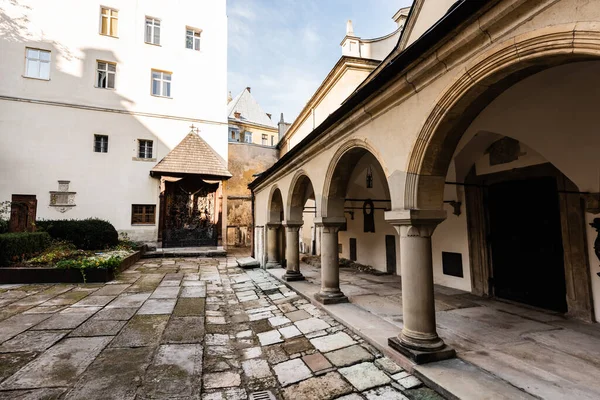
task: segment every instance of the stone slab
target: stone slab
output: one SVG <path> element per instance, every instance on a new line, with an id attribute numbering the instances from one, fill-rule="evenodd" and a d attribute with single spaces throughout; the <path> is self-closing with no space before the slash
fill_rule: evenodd
<path id="1" fill-rule="evenodd" d="M 309 378 L 312 374 L 310 370 L 303 361 L 299 358 L 291 360 L 273 366 L 273 369 L 276 375 L 278 380 L 282 386 L 286 386 Z"/>
<path id="2" fill-rule="evenodd" d="M 123 293 L 105 307 L 110 308 L 136 308 L 141 307 L 144 302 L 150 297 L 151 293 Z"/>
<path id="3" fill-rule="evenodd" d="M 116 296 L 111 295 L 101 296 L 96 295 L 92 295 L 86 297 L 73 305 L 73 307 L 77 307 L 98 306 L 104 306 L 111 302 Z"/>
<path id="4" fill-rule="evenodd" d="M 311 318 L 307 319 L 300 320 L 295 322 L 296 327 L 303 333 L 305 334 L 329 328 L 330 326 L 328 323 L 319 318 Z"/>
<path id="5" fill-rule="evenodd" d="M 112 284 L 110 285 L 106 285 L 94 292 L 93 296 L 115 296 L 119 295 L 124 291 L 131 285 L 129 284 Z"/>
<path id="6" fill-rule="evenodd" d="M 178 297 L 183 298 L 199 298 L 206 297 L 206 290 L 205 286 L 184 286 L 181 290 L 180 296 Z"/>
<path id="7" fill-rule="evenodd" d="M 368 362 L 364 362 L 350 367 L 342 368 L 338 370 L 357 390 L 361 391 L 390 383 L 392 379 L 372 363 Z"/>
<path id="8" fill-rule="evenodd" d="M 313 316 L 304 310 L 297 310 L 285 314 L 285 316 L 293 322 L 295 322 L 307 319 L 312 317 Z"/>
<path id="9" fill-rule="evenodd" d="M 235 259 L 239 267 L 244 269 L 251 268 L 256 268 L 260 267 L 260 263 L 255 259 L 251 257 L 245 257 L 241 258 Z"/>
<path id="10" fill-rule="evenodd" d="M 330 335 L 318 337 L 310 340 L 310 341 L 315 348 L 323 353 L 329 352 L 335 350 L 357 344 L 349 335 L 344 332 L 337 332 L 337 333 Z"/>
<path id="11" fill-rule="evenodd" d="M 0 392 L 3 400 L 56 400 L 60 399 L 62 395 L 68 388 L 44 388 L 42 389 L 15 390 Z"/>
<path id="12" fill-rule="evenodd" d="M 349 347 L 337 350 L 324 354 L 327 359 L 334 365 L 338 367 L 343 367 L 355 364 L 360 362 L 373 360 L 374 356 L 360 345 L 355 345 Z"/>
<path id="13" fill-rule="evenodd" d="M 116 336 L 126 323 L 128 321 L 110 320 L 102 320 L 90 319 L 81 325 L 76 329 L 68 336 L 73 337 L 81 337 L 104 336 Z"/>
<path id="14" fill-rule="evenodd" d="M 172 287 L 168 286 L 159 286 L 152 294 L 150 297 L 152 299 L 176 299 L 178 295 L 180 290 L 179 286 Z"/>
<path id="15" fill-rule="evenodd" d="M 278 330 L 272 330 L 270 331 L 259 333 L 257 335 L 259 340 L 262 346 L 265 346 L 277 343 L 279 343 L 283 342 L 283 340 Z"/>
<path id="16" fill-rule="evenodd" d="M 25 352 L 29 351 L 40 352 L 44 351 L 49 348 L 70 332 L 67 329 L 62 331 L 26 331 L 16 336 L 0 345 L 0 353 Z"/>
<path id="17" fill-rule="evenodd" d="M 111 344 L 111 347 L 131 347 L 154 346 L 158 345 L 162 334 L 167 324 L 169 317 L 168 315 L 136 315 L 128 322 Z"/>
<path id="18" fill-rule="evenodd" d="M 262 359 L 258 359 L 254 358 L 242 362 L 242 366 L 244 373 L 248 378 L 253 379 L 258 379 L 267 378 L 272 376 L 269 365 L 266 361 Z"/>
<path id="19" fill-rule="evenodd" d="M 105 346 L 111 341 L 113 337 L 97 337 L 93 338 L 68 338 L 51 348 L 10 377 L 0 385 L 0 389 L 21 389 L 68 386 L 74 383 L 81 373 L 86 369 Z"/>
<path id="20" fill-rule="evenodd" d="M 351 393 L 354 389 L 336 372 L 332 372 L 319 377 L 310 378 L 299 383 L 290 386 L 284 389 L 283 393 L 284 399 L 289 400 L 309 399 L 330 400 L 345 394 Z"/>
<path id="21" fill-rule="evenodd" d="M 363 393 L 367 400 L 409 400 L 409 398 L 405 396 L 399 391 L 390 386 L 380 387 L 381 388 L 372 389 Z"/>
<path id="22" fill-rule="evenodd" d="M 137 312 L 137 308 L 104 308 L 94 315 L 93 320 L 129 320 Z"/>
<path id="23" fill-rule="evenodd" d="M 176 344 L 191 343 L 202 343 L 205 334 L 204 319 L 201 317 L 178 317 L 172 316 L 169 321 L 162 338 L 162 343 Z"/>
<path id="24" fill-rule="evenodd" d="M 171 314 L 173 311 L 176 303 L 176 299 L 153 299 L 151 298 L 144 303 L 137 313 L 139 315 L 148 315 Z"/>
<path id="25" fill-rule="evenodd" d="M 38 353 L 32 352 L 26 351 L 28 352 L 6 353 L 0 354 L 0 382 L 12 375 L 16 372 L 22 367 L 28 363 L 36 357 Z"/>
<path id="26" fill-rule="evenodd" d="M 131 400 L 135 398 L 138 385 L 141 384 L 145 371 L 152 359 L 154 348 L 148 347 L 138 348 L 111 348 L 105 349 L 80 378 L 72 390 L 67 393 L 64 400 Z"/>
<path id="27" fill-rule="evenodd" d="M 331 368 L 332 364 L 320 353 L 316 353 L 304 356 L 302 359 L 307 366 L 315 373 Z"/>
<path id="28" fill-rule="evenodd" d="M 225 371 L 227 372 L 209 373 L 204 374 L 203 378 L 204 388 L 207 389 L 222 388 L 235 387 L 240 386 L 241 382 L 241 378 L 240 374 L 233 372 Z"/>
<path id="29" fill-rule="evenodd" d="M 0 343 L 1 343 L 15 336 L 52 316 L 49 314 L 19 314 L 6 319 L 0 322 Z"/>
<path id="30" fill-rule="evenodd" d="M 199 392 L 200 375 L 202 368 L 202 360 L 203 350 L 202 345 L 194 344 L 171 344 L 167 345 L 161 345 L 152 363 L 146 373 L 143 386 L 139 392 L 142 398 L 181 398 L 187 396 L 191 396 L 195 393 Z"/>
<path id="31" fill-rule="evenodd" d="M 181 317 L 188 316 L 200 316 L 204 315 L 205 311 L 205 298 L 179 298 L 173 311 L 173 315 Z"/>

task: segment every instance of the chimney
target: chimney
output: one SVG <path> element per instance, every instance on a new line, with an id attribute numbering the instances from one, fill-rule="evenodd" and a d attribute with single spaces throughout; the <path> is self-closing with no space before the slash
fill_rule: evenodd
<path id="1" fill-rule="evenodd" d="M 228 93 L 227 100 L 227 104 L 229 104 L 232 100 L 232 94 L 230 90 Z"/>
<path id="2" fill-rule="evenodd" d="M 347 22 L 346 31 L 346 35 L 349 36 L 354 36 L 354 34 L 352 20 L 348 20 Z"/>
<path id="3" fill-rule="evenodd" d="M 272 118 L 272 114 L 268 113 L 265 114 L 270 118 L 268 119 L 272 119 L 271 116 Z"/>
<path id="4" fill-rule="evenodd" d="M 246 91 L 247 89 L 250 94 L 251 92 L 251 87 L 246 87 Z"/>
<path id="5" fill-rule="evenodd" d="M 284 119 L 283 113 L 281 113 L 280 122 L 279 120 L 278 127 L 278 132 L 279 140 L 277 141 L 281 141 L 281 140 L 289 128 L 290 125 L 285 122 Z"/>
<path id="6" fill-rule="evenodd" d="M 241 115 L 241 113 L 237 111 L 234 112 L 234 116 L 236 119 L 240 119 Z"/>

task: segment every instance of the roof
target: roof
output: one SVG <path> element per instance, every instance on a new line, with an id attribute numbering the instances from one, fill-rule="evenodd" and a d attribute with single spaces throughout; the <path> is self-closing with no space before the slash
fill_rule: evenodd
<path id="1" fill-rule="evenodd" d="M 336 110 L 299 143 L 282 156 L 279 160 L 248 185 L 251 190 L 255 188 L 272 174 L 292 160 L 305 148 L 318 139 L 321 135 L 348 115 L 360 104 L 387 84 L 392 79 L 402 72 L 460 25 L 468 21 L 490 5 L 495 4 L 499 0 L 460 0 L 448 11 L 445 16 L 413 43 L 390 60 L 385 59 L 379 73 L 357 90 Z"/>
<path id="2" fill-rule="evenodd" d="M 233 175 L 227 170 L 225 161 L 215 151 L 210 145 L 195 132 L 191 132 L 160 161 L 151 169 L 150 176 L 156 176 L 167 175 L 171 176 L 200 175 L 210 178 L 229 179 Z"/>
<path id="3" fill-rule="evenodd" d="M 235 97 L 228 105 L 228 118 L 241 122 L 245 122 L 277 128 L 277 126 L 267 115 L 250 92 L 249 88 L 245 88 L 242 92 Z M 241 114 L 240 118 L 235 118 L 235 114 L 237 111 Z"/>

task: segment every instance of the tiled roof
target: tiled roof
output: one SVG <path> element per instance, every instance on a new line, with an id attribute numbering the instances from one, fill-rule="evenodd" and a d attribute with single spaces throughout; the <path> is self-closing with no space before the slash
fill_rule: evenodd
<path id="1" fill-rule="evenodd" d="M 228 104 L 228 117 L 242 122 L 247 122 L 277 128 L 277 124 L 272 121 L 263 110 L 247 88 L 246 88 Z M 241 115 L 239 119 L 234 117 L 236 112 L 239 112 Z"/>
<path id="2" fill-rule="evenodd" d="M 192 174 L 229 179 L 233 175 L 227 170 L 225 161 L 214 151 L 210 145 L 194 132 L 191 132 L 159 162 L 152 168 L 151 175 L 156 176 L 173 174 L 175 175 L 188 174 Z"/>

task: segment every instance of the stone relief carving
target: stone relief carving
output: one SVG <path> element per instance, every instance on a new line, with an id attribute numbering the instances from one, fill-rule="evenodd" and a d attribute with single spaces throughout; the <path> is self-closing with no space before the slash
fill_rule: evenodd
<path id="1" fill-rule="evenodd" d="M 374 208 L 374 204 L 372 200 L 368 199 L 364 202 L 363 207 L 364 230 L 364 232 L 370 232 L 375 233 Z"/>
<path id="2" fill-rule="evenodd" d="M 69 192 L 69 187 L 70 181 L 60 180 L 58 182 L 58 191 L 50 191 L 50 206 L 54 208 L 58 211 L 62 213 L 66 212 L 76 205 L 75 202 L 75 196 L 76 192 Z"/>

